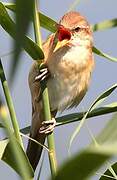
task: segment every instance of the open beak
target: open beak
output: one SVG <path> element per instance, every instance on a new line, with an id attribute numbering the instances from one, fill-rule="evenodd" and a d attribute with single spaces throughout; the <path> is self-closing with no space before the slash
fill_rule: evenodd
<path id="1" fill-rule="evenodd" d="M 57 42 L 55 47 L 54 52 L 58 49 L 62 47 L 68 43 L 71 38 L 71 34 L 70 30 L 61 25 L 58 24 L 57 27 L 58 31 L 57 32 Z"/>

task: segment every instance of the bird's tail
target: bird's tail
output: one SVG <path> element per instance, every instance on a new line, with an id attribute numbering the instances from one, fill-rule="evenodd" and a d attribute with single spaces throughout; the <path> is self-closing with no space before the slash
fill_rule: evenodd
<path id="1" fill-rule="evenodd" d="M 31 140 L 29 140 L 26 153 L 27 153 L 27 155 L 31 165 L 32 165 L 32 167 L 34 170 L 34 172 L 36 168 L 40 159 L 43 147 L 41 146 L 44 144 L 45 140 L 45 135 L 43 134 L 39 134 L 39 132 L 36 132 L 38 133 L 34 136 L 36 137 L 31 137 L 31 135 L 29 136 L 39 142 L 41 144 L 38 144 L 35 142 Z"/>
<path id="2" fill-rule="evenodd" d="M 36 168 L 40 159 L 43 148 L 44 143 L 45 141 L 46 135 L 42 133 L 39 133 L 39 130 L 41 126 L 41 124 L 43 121 L 43 114 L 41 110 L 41 108 L 38 103 L 36 107 L 37 109 L 38 110 L 34 110 L 32 107 L 32 123 L 30 133 L 30 138 L 32 138 L 40 143 L 38 144 L 30 139 L 29 140 L 26 152 L 27 155 L 31 165 L 34 170 L 34 172 Z"/>

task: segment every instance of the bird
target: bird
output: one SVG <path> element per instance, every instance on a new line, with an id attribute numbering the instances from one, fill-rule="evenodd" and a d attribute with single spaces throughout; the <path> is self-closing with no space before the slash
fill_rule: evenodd
<path id="1" fill-rule="evenodd" d="M 78 12 L 70 11 L 65 14 L 60 20 L 56 28 L 56 32 L 50 35 L 47 40 L 43 44 L 43 50 L 45 57 L 43 64 L 43 68 L 39 70 L 38 62 L 36 60 L 33 64 L 30 70 L 28 80 L 31 94 L 32 104 L 32 122 L 30 132 L 30 137 L 38 141 L 39 143 L 44 144 L 47 134 L 51 133 L 56 125 L 55 118 L 57 111 L 62 112 L 67 109 L 78 106 L 81 101 L 85 95 L 89 87 L 91 77 L 94 67 L 94 58 L 92 50 L 93 44 L 93 40 L 92 31 L 90 26 L 86 18 Z M 40 159 L 43 147 L 30 140 L 29 140 L 27 148 L 27 155 L 32 166 L 35 172 L 36 168 Z M 42 99 L 41 82 L 46 80 L 48 91 L 50 107 L 51 113 L 53 117 L 51 121 L 44 121 L 43 106 Z"/>

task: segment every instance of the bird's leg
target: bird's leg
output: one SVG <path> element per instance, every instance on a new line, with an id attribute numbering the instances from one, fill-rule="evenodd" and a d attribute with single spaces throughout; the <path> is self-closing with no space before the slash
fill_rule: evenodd
<path id="1" fill-rule="evenodd" d="M 54 128 L 56 124 L 56 122 L 55 118 L 51 118 L 53 119 L 47 121 L 43 121 L 42 124 L 41 128 L 39 129 L 39 133 L 44 134 L 51 134 L 49 133 L 53 132 Z M 39 75 L 35 77 L 35 81 L 40 81 L 41 82 L 45 80 L 47 80 L 47 79 L 50 75 L 50 73 L 48 69 L 45 64 L 42 64 L 42 65 L 39 71 L 41 73 Z"/>
<path id="2" fill-rule="evenodd" d="M 42 126 L 39 131 L 39 133 L 49 134 L 52 133 L 56 125 L 56 121 L 55 118 L 50 119 L 52 120 L 44 121 L 42 122 Z"/>

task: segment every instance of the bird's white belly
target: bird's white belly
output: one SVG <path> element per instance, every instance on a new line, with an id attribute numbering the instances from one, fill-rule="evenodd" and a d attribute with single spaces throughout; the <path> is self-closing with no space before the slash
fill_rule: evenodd
<path id="1" fill-rule="evenodd" d="M 58 78 L 52 78 L 54 79 L 50 79 L 48 83 L 49 96 L 50 100 L 51 109 L 54 110 L 56 109 L 63 110 L 69 105 L 73 97 L 72 98 L 73 94 L 72 96 L 73 92 L 73 88 L 74 89 L 72 85 L 72 82 L 66 83 L 63 85 L 63 82 L 61 82 L 62 80 L 61 78 L 57 79 Z M 74 86 L 77 86 L 76 82 Z"/>
<path id="2" fill-rule="evenodd" d="M 56 60 L 52 59 L 51 61 L 52 64 L 52 60 L 55 62 L 55 68 L 51 68 L 51 64 L 50 67 L 50 71 L 52 75 L 52 76 L 48 81 L 47 85 L 48 87 L 49 95 L 51 110 L 53 110 L 57 109 L 61 111 L 70 106 L 74 103 L 74 100 L 80 96 L 84 96 L 84 95 L 86 91 L 87 87 L 82 87 L 82 84 L 86 84 L 85 81 L 87 81 L 85 76 L 80 72 L 80 68 L 79 67 L 85 66 L 87 60 L 87 56 L 86 52 L 88 53 L 87 49 L 81 48 L 82 49 L 74 47 L 72 48 L 67 53 L 63 54 L 62 58 Z M 79 100 L 80 102 L 80 97 L 79 98 L 78 102 Z M 84 55 L 84 51 L 85 49 L 85 53 Z M 88 79 L 90 78 L 88 77 L 87 77 Z"/>

